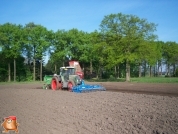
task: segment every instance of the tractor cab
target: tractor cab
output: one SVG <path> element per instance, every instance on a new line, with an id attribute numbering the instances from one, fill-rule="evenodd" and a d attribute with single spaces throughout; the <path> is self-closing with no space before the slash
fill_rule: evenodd
<path id="1" fill-rule="evenodd" d="M 70 75 L 75 75 L 75 68 L 73 67 L 61 67 L 60 70 L 60 75 L 64 76 L 63 75 L 65 74 Z"/>
<path id="2" fill-rule="evenodd" d="M 70 76 L 73 75 L 75 75 L 75 68 L 73 67 L 61 67 L 60 70 L 60 75 L 62 79 L 62 81 L 68 81 Z"/>

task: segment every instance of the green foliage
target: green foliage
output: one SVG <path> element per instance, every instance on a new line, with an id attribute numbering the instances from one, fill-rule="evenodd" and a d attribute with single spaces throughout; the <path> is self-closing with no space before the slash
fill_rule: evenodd
<path id="1" fill-rule="evenodd" d="M 69 49 L 69 47 L 67 47 L 68 38 L 67 37 L 67 32 L 63 30 L 59 30 L 55 33 L 54 34 L 55 38 L 52 50 L 54 52 L 51 52 L 51 61 L 56 64 L 56 63 L 60 62 L 58 61 L 64 62 L 65 57 L 70 54 Z"/>
<path id="2" fill-rule="evenodd" d="M 28 23 L 27 25 L 26 23 L 25 30 L 26 38 L 26 42 L 25 46 L 27 53 L 35 59 L 39 58 L 41 59 L 44 55 L 45 57 L 45 53 L 47 49 L 50 45 L 48 38 L 49 33 L 50 34 L 48 30 L 44 27 L 40 25 L 37 25 L 33 23 Z"/>
<path id="3" fill-rule="evenodd" d="M 168 64 L 173 64 L 178 62 L 178 44 L 175 42 L 167 42 L 163 44 L 163 56 L 166 60 Z"/>
<path id="4" fill-rule="evenodd" d="M 7 77 L 6 79 L 7 75 L 7 70 L 4 68 L 0 67 L 0 81 L 6 81 Z"/>
<path id="5" fill-rule="evenodd" d="M 175 72 L 175 77 L 178 77 L 178 67 Z"/>
<path id="6" fill-rule="evenodd" d="M 8 23 L 1 25 L 0 26 L 0 81 L 7 81 L 8 75 L 8 62 L 11 67 L 11 78 L 17 78 L 17 81 L 31 81 L 32 79 L 36 80 L 42 77 L 41 73 L 46 74 L 55 73 L 59 71 L 59 67 L 68 65 L 68 60 L 78 60 L 84 69 L 87 78 L 91 78 L 91 76 L 95 76 L 97 78 L 113 81 L 121 81 L 125 78 L 129 80 L 127 77 L 138 77 L 140 73 L 149 74 L 148 67 L 157 68 L 158 65 L 160 68 L 163 63 L 169 68 L 173 68 L 173 74 L 167 76 L 177 76 L 178 74 L 176 69 L 178 64 L 178 43 L 169 41 L 170 42 L 154 41 L 158 38 L 154 33 L 157 25 L 149 22 L 145 19 L 142 19 L 137 16 L 119 13 L 117 14 L 111 14 L 104 17 L 100 25 L 100 31 L 94 31 L 90 33 L 73 29 L 67 31 L 63 30 L 59 30 L 55 32 L 47 30 L 45 27 L 35 24 L 32 21 L 24 26 Z M 47 54 L 50 58 L 47 64 L 44 67 L 44 58 Z M 142 66 L 142 70 L 139 70 L 138 66 Z M 160 74 L 158 69 L 154 72 Z M 16 63 L 16 67 L 13 67 L 14 63 Z M 39 65 L 43 66 L 41 69 Z M 115 78 L 119 77 L 119 79 Z"/>
<path id="7" fill-rule="evenodd" d="M 26 42 L 24 46 L 26 54 L 26 56 L 29 62 L 32 61 L 33 61 L 33 80 L 36 80 L 36 64 L 35 66 L 36 60 L 37 60 L 41 62 L 41 66 L 42 66 L 43 56 L 45 56 L 47 50 L 50 46 L 51 41 L 49 40 L 51 36 L 51 31 L 49 31 L 44 27 L 40 25 L 37 25 L 32 22 L 25 25 L 24 31 L 26 38 Z M 41 71 L 42 73 L 42 68 L 40 68 L 40 78 L 42 81 L 42 76 Z"/>
<path id="8" fill-rule="evenodd" d="M 108 55 L 104 57 L 106 57 L 107 67 L 111 67 L 122 63 L 126 61 L 127 66 L 128 68 L 126 72 L 126 78 L 129 82 L 130 77 L 129 79 L 127 76 L 130 76 L 130 63 L 137 61 L 135 60 L 140 60 L 138 52 L 140 51 L 144 51 L 140 48 L 142 48 L 143 41 L 152 41 L 157 38 L 155 34 L 154 36 L 154 31 L 156 30 L 156 26 L 154 23 L 150 23 L 145 19 L 140 19 L 139 17 L 132 15 L 125 15 L 121 13 L 117 13 L 119 14 L 111 14 L 107 16 L 105 16 L 101 23 L 100 28 L 101 26 L 101 31 L 103 34 L 103 41 L 104 39 L 106 45 L 101 44 L 101 46 L 104 46 L 105 52 Z M 149 57 L 150 63 L 155 62 L 150 59 Z M 154 48 L 149 48 L 152 49 Z"/>
<path id="9" fill-rule="evenodd" d="M 110 75 L 109 80 L 110 81 L 114 81 L 116 78 L 112 75 Z"/>
<path id="10" fill-rule="evenodd" d="M 32 81 L 33 79 L 33 75 L 29 69 L 26 69 L 26 74 L 25 81 Z"/>
<path id="11" fill-rule="evenodd" d="M 21 41 L 20 38 L 21 40 L 21 31 L 20 31 L 22 27 L 21 25 L 17 25 L 9 23 L 5 23 L 5 24 L 0 26 L 0 33 L 2 40 L 1 39 L 0 43 L 2 47 L 2 50 L 4 50 L 4 54 L 6 58 L 13 58 L 11 57 L 18 58 L 16 57 L 20 55 L 20 53 L 19 52 L 21 47 L 20 45 Z"/>

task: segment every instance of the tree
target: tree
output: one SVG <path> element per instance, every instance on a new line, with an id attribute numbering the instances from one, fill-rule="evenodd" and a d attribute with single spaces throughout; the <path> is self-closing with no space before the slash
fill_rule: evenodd
<path id="1" fill-rule="evenodd" d="M 155 64 L 156 66 L 157 61 L 160 60 L 161 60 L 162 53 L 161 50 L 161 46 L 155 42 L 148 42 L 148 46 L 146 47 L 149 51 L 146 55 L 146 61 L 148 62 L 150 70 L 149 73 L 150 71 L 149 75 L 151 78 L 152 74 L 152 68 Z"/>
<path id="2" fill-rule="evenodd" d="M 78 29 L 72 29 L 68 31 L 67 36 L 67 47 L 69 48 L 68 50 L 69 54 L 68 52 L 69 59 L 71 59 L 80 60 L 83 53 L 84 47 L 87 47 L 86 36 L 85 37 L 86 33 L 85 32 L 77 30 Z"/>
<path id="3" fill-rule="evenodd" d="M 141 77 L 141 67 L 142 63 L 148 63 L 149 65 L 149 75 L 151 78 L 152 74 L 152 67 L 156 65 L 157 62 L 161 60 L 162 54 L 162 47 L 160 43 L 159 42 L 147 41 L 143 41 L 140 45 L 136 52 L 137 52 L 137 56 L 136 63 L 138 63 L 139 67 L 139 77 Z"/>
<path id="4" fill-rule="evenodd" d="M 4 52 L 2 51 L 0 51 L 0 58 L 1 56 L 0 60 L 0 64 L 1 62 L 0 67 L 0 81 L 6 81 L 8 74 L 7 69 L 6 65 L 7 67 L 7 63 L 6 60 L 4 56 Z"/>
<path id="5" fill-rule="evenodd" d="M 48 34 L 48 30 L 44 27 L 40 25 L 37 25 L 32 22 L 27 24 L 26 23 L 25 29 L 26 37 L 27 41 L 25 47 L 27 57 L 29 62 L 33 61 L 33 79 L 35 82 L 36 78 L 36 61 L 39 61 L 41 65 L 40 66 L 40 80 L 42 80 L 42 67 L 43 57 L 49 45 L 49 41 L 47 39 Z"/>
<path id="6" fill-rule="evenodd" d="M 0 43 L 2 47 L 2 49 L 4 53 L 4 55 L 8 62 L 8 81 L 11 81 L 11 70 L 10 63 L 13 58 L 14 60 L 14 81 L 16 81 L 16 58 L 20 56 L 21 42 L 21 31 L 22 27 L 21 25 L 17 25 L 9 23 L 5 23 L 5 24 L 0 26 L 0 36 L 1 40 Z"/>
<path id="7" fill-rule="evenodd" d="M 107 45 L 104 39 L 103 40 L 103 36 L 102 34 L 97 32 L 96 30 L 93 34 L 92 32 L 92 37 L 93 37 L 92 41 L 93 45 L 92 50 L 93 48 L 92 52 L 93 56 L 91 57 L 93 57 L 93 61 L 91 62 L 95 63 L 95 67 L 97 71 L 96 74 L 97 72 L 97 79 L 98 77 L 102 78 L 102 76 L 104 69 L 107 64 L 107 58 L 105 57 L 109 57 L 107 55 L 107 51 L 105 51 L 109 49 L 107 49 Z"/>
<path id="8" fill-rule="evenodd" d="M 22 46 L 24 42 L 23 35 L 23 27 L 20 25 L 16 26 L 14 28 L 14 33 L 13 46 L 11 48 L 10 52 L 11 54 L 14 59 L 14 81 L 16 81 L 16 60 L 21 54 Z"/>
<path id="9" fill-rule="evenodd" d="M 100 25 L 101 31 L 103 34 L 108 35 L 106 34 L 111 35 L 118 38 L 118 40 L 117 40 L 110 45 L 115 44 L 115 48 L 110 49 L 110 50 L 113 55 L 109 57 L 113 57 L 113 59 L 116 59 L 115 64 L 116 65 L 120 63 L 125 62 L 126 64 L 126 81 L 130 81 L 130 63 L 135 61 L 137 58 L 137 54 L 136 50 L 140 47 L 140 44 L 143 40 L 148 41 L 154 40 L 156 37 L 156 35 L 154 35 L 154 31 L 156 30 L 156 26 L 154 23 L 150 23 L 145 19 L 140 19 L 139 17 L 132 15 L 125 15 L 121 13 L 117 13 L 119 14 L 113 14 L 106 16 L 105 16 Z M 117 49 L 117 56 L 116 53 L 112 51 L 114 50 L 115 52 Z M 108 44 L 109 47 L 110 44 Z M 118 58 L 118 62 L 117 60 Z"/>
<path id="10" fill-rule="evenodd" d="M 65 59 L 66 57 L 69 53 L 67 45 L 67 32 L 64 30 L 58 30 L 57 32 L 53 34 L 53 44 L 50 49 L 50 63 L 53 64 L 54 68 L 52 71 L 54 72 L 52 73 L 57 73 L 57 66 L 64 66 Z"/>
<path id="11" fill-rule="evenodd" d="M 34 29 L 35 40 L 37 41 L 35 41 L 36 47 L 36 59 L 38 59 L 40 63 L 40 81 L 42 81 L 42 75 L 43 69 L 42 71 L 43 63 L 43 58 L 45 55 L 46 50 L 47 50 L 50 45 L 49 39 L 48 37 L 50 33 L 46 28 L 40 25 L 37 25 Z"/>
<path id="12" fill-rule="evenodd" d="M 169 42 L 166 42 L 163 46 L 163 57 L 166 61 L 167 67 L 167 74 L 165 75 L 170 76 L 170 67 L 172 64 L 173 68 L 173 75 L 175 75 L 176 69 L 176 63 L 178 63 L 178 44 L 175 42 L 167 41 Z"/>
<path id="13" fill-rule="evenodd" d="M 143 41 L 140 46 L 137 50 L 137 58 L 135 62 L 138 64 L 139 70 L 138 68 L 139 72 L 139 77 L 141 77 L 142 73 L 142 64 L 146 63 L 148 61 L 146 61 L 148 54 L 152 52 L 149 48 L 148 50 L 149 46 L 151 46 L 147 43 L 149 42 Z M 145 74 L 146 70 L 146 68 L 144 71 Z M 146 47 L 147 49 L 145 49 Z"/>
<path id="14" fill-rule="evenodd" d="M 32 33 L 34 33 L 34 29 L 36 26 L 33 22 L 29 22 L 31 23 L 26 24 L 24 28 L 25 28 L 26 43 L 25 44 L 24 48 L 27 61 L 27 64 L 30 65 L 32 61 L 33 63 L 33 81 L 37 80 L 36 79 L 35 75 L 35 71 L 36 55 L 36 50 L 35 37 L 33 36 L 36 36 Z"/>
<path id="15" fill-rule="evenodd" d="M 157 49 L 156 47 L 157 50 L 155 51 L 158 51 L 157 62 L 157 76 L 162 75 L 162 69 L 163 55 L 163 48 L 164 42 L 162 41 L 157 41 L 155 42 L 157 45 Z M 161 67 L 161 71 L 160 73 L 160 69 Z"/>
<path id="16" fill-rule="evenodd" d="M 86 48 L 85 46 L 85 51 L 84 51 L 86 55 L 87 55 L 86 60 L 90 62 L 90 78 L 91 78 L 93 71 L 93 62 L 97 62 L 98 60 L 97 61 L 98 54 L 100 54 L 102 53 L 98 51 L 97 46 L 98 48 L 97 44 L 101 41 L 100 38 L 100 34 L 99 32 L 95 30 L 95 31 L 90 33 L 88 37 L 89 37 L 89 43 L 88 43 Z M 96 70 L 98 70 L 97 68 Z M 98 74 L 97 75 L 98 77 Z"/>

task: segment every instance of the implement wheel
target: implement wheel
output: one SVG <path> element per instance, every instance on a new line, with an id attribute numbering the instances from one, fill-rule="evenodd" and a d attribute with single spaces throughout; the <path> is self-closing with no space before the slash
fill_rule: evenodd
<path id="1" fill-rule="evenodd" d="M 48 89 L 50 89 L 50 85 L 49 84 L 45 86 L 46 91 Z"/>
<path id="2" fill-rule="evenodd" d="M 54 90 L 58 90 L 59 89 L 59 85 L 58 78 L 57 77 L 53 77 L 51 83 L 51 89 Z"/>
<path id="3" fill-rule="evenodd" d="M 73 85 L 74 87 L 75 85 L 73 81 L 69 81 L 68 84 L 68 91 L 72 92 Z"/>

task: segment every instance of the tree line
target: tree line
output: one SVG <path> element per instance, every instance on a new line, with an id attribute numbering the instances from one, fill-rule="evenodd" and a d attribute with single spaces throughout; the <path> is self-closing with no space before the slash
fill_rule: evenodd
<path id="1" fill-rule="evenodd" d="M 41 25 L 31 22 L 25 25 L 6 23 L 0 25 L 0 81 L 12 81 L 12 77 L 14 81 L 43 80 L 43 75 L 48 74 L 59 73 L 59 67 L 68 65 L 68 60 L 75 60 L 79 61 L 85 73 L 85 78 L 97 77 L 98 78 L 126 78 L 126 81 L 130 81 L 130 77 L 155 76 L 159 76 L 163 74 L 162 68 L 166 66 L 166 76 L 178 76 L 178 43 L 171 41 L 166 42 L 158 41 L 158 37 L 154 33 L 156 30 L 157 25 L 149 22 L 145 19 L 140 19 L 138 16 L 119 13 L 117 14 L 111 14 L 104 17 L 100 24 L 99 29 L 89 33 L 77 29 L 52 31 Z M 49 58 L 48 64 L 44 65 L 44 58 L 47 54 Z"/>

